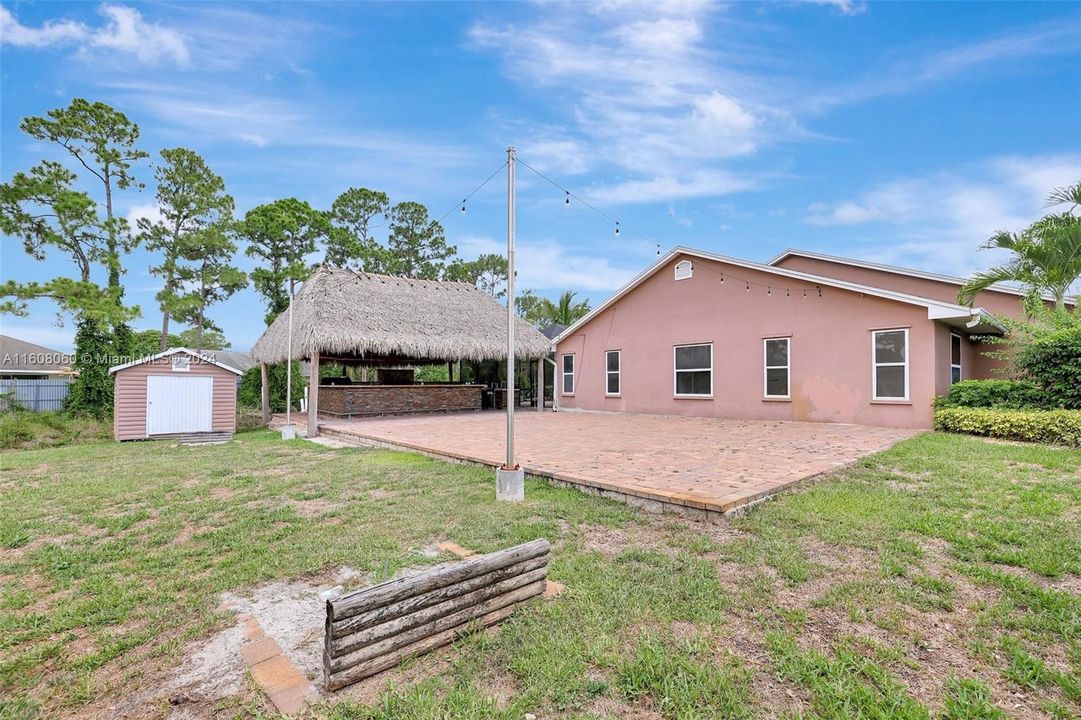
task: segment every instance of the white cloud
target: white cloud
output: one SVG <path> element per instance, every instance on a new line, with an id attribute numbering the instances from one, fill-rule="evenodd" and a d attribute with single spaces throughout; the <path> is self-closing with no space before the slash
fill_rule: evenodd
<path id="1" fill-rule="evenodd" d="M 178 65 L 186 65 L 190 58 L 185 38 L 177 31 L 144 21 L 137 9 L 119 5 L 102 5 L 101 12 L 108 20 L 107 25 L 93 32 L 90 37 L 91 46 L 112 49 L 132 54 L 142 61 L 153 64 L 164 58 L 172 59 Z"/>
<path id="2" fill-rule="evenodd" d="M 141 204 L 134 204 L 128 211 L 126 217 L 133 230 L 137 228 L 137 224 L 140 219 L 146 219 L 153 223 L 159 222 L 163 219 L 160 208 L 156 202 Z"/>
<path id="3" fill-rule="evenodd" d="M 584 193 L 590 201 L 617 204 L 663 201 L 681 199 L 691 199 L 706 196 L 717 196 L 751 189 L 756 186 L 756 182 L 744 176 L 739 176 L 720 170 L 705 170 L 681 175 L 665 175 L 639 180 L 631 180 L 613 184 L 592 187 Z"/>
<path id="4" fill-rule="evenodd" d="M 43 323 L 40 317 L 36 318 L 25 318 L 5 316 L 0 324 L 0 330 L 3 334 L 58 351 L 69 352 L 73 350 L 75 328 L 70 326 L 60 327 Z M 49 310 L 43 310 L 42 315 L 47 314 Z"/>
<path id="5" fill-rule="evenodd" d="M 965 42 L 931 52 L 924 49 L 896 54 L 900 58 L 884 66 L 872 67 L 845 85 L 805 91 L 794 96 L 791 102 L 805 114 L 820 114 L 840 106 L 856 104 L 880 97 L 908 94 L 930 85 L 947 81 L 967 73 L 974 73 L 993 64 L 1060 55 L 1076 55 L 1078 51 L 1077 17 L 1073 16 L 1012 28 L 1010 31 Z"/>
<path id="6" fill-rule="evenodd" d="M 668 216 L 672 219 L 673 222 L 684 227 L 689 227 L 693 226 L 693 221 L 686 216 L 678 213 L 673 205 L 669 205 L 667 212 Z"/>
<path id="7" fill-rule="evenodd" d="M 469 35 L 478 47 L 498 53 L 507 74 L 534 92 L 549 93 L 565 117 L 566 127 L 553 129 L 559 144 L 539 148 L 565 158 L 571 148 L 580 160 L 574 169 L 618 168 L 629 178 L 611 189 L 596 189 L 596 197 L 618 198 L 620 202 L 663 201 L 732 191 L 732 182 L 717 182 L 724 174 L 718 164 L 725 159 L 754 153 L 765 143 L 801 131 L 785 108 L 765 102 L 758 79 L 730 69 L 754 59 L 733 43 L 706 42 L 706 29 L 723 7 L 709 3 L 618 3 L 590 4 L 584 12 L 567 12 L 567 5 L 543 6 L 538 17 L 518 25 L 475 24 Z M 650 194 L 632 194 L 641 188 Z"/>
<path id="8" fill-rule="evenodd" d="M 1013 156 L 996 158 L 924 176 L 885 183 L 857 197 L 829 203 L 813 203 L 804 218 L 807 223 L 820 226 L 867 226 L 869 235 L 883 233 L 899 240 L 889 244 L 876 241 L 874 247 L 852 251 L 858 256 L 880 261 L 944 271 L 951 274 L 966 274 L 980 265 L 996 261 L 993 252 L 974 252 L 989 237 L 1000 230 L 1017 231 L 1047 212 L 1043 202 L 1051 188 L 1075 182 L 1081 174 L 1081 155 L 1052 155 L 1027 157 Z"/>
<path id="9" fill-rule="evenodd" d="M 75 46 L 82 54 L 103 49 L 133 56 L 146 64 L 157 64 L 166 59 L 180 66 L 188 65 L 190 54 L 185 36 L 176 30 L 145 21 L 137 9 L 121 5 L 102 4 L 98 10 L 106 21 L 95 28 L 72 20 L 47 21 L 37 28 L 21 24 L 8 9 L 0 6 L 0 33 L 3 43 L 18 47 L 44 48 L 54 46 Z"/>
<path id="10" fill-rule="evenodd" d="M 811 4 L 832 7 L 844 15 L 854 15 L 862 13 L 867 10 L 867 3 L 856 0 L 799 0 L 800 3 Z"/>
<path id="11" fill-rule="evenodd" d="M 87 29 L 83 24 L 68 20 L 52 21 L 47 21 L 39 29 L 23 25 L 15 18 L 7 8 L 0 6 L 0 34 L 3 44 L 9 44 L 18 47 L 45 47 L 56 44 L 63 44 L 86 39 Z"/>
<path id="12" fill-rule="evenodd" d="M 518 289 L 551 290 L 573 289 L 586 292 L 601 292 L 610 291 L 622 286 L 640 271 L 642 267 L 624 268 L 613 266 L 609 259 L 600 255 L 573 252 L 552 240 L 539 240 L 526 238 L 516 242 L 516 255 L 517 285 Z M 472 258 L 484 253 L 504 254 L 506 249 L 505 243 L 483 236 L 468 236 L 454 239 L 461 257 Z"/>

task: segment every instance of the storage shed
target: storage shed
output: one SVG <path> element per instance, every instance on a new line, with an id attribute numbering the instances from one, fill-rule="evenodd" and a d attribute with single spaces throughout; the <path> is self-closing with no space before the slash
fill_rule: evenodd
<path id="1" fill-rule="evenodd" d="M 202 441 L 226 440 L 232 438 L 236 428 L 237 377 L 242 371 L 186 348 L 174 348 L 161 353 L 109 368 L 114 377 L 114 436 L 116 440 L 167 438 Z"/>

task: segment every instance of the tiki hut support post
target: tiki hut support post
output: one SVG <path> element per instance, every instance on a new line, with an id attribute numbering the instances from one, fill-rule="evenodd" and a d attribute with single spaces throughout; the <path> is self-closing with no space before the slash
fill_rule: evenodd
<path id="1" fill-rule="evenodd" d="M 270 421 L 270 407 L 269 370 L 266 362 L 260 363 L 261 371 L 261 395 L 262 417 L 262 424 L 269 427 Z"/>
<path id="2" fill-rule="evenodd" d="M 538 412 L 544 411 L 544 359 L 540 359 L 536 361 L 535 398 L 536 408 Z"/>
<path id="3" fill-rule="evenodd" d="M 309 359 L 310 365 L 310 374 L 308 388 L 308 397 L 307 418 L 308 422 L 307 437 L 311 438 L 318 435 L 318 398 L 320 375 L 320 353 L 317 351 L 313 351 Z"/>

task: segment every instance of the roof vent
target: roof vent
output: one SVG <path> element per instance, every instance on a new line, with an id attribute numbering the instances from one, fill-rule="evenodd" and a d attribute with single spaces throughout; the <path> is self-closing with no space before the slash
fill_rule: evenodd
<path id="1" fill-rule="evenodd" d="M 683 260 L 675 265 L 674 275 L 675 281 L 690 279 L 693 275 L 693 263 L 689 260 Z"/>

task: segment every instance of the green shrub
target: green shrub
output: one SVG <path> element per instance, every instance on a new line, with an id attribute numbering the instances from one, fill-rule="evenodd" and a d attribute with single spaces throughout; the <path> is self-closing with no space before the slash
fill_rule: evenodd
<path id="1" fill-rule="evenodd" d="M 1017 356 L 1016 367 L 1044 390 L 1053 406 L 1081 410 L 1081 323 L 1046 335 L 1023 347 Z"/>
<path id="2" fill-rule="evenodd" d="M 952 385 L 947 395 L 935 398 L 935 408 L 956 407 L 971 407 L 1028 409 L 1043 408 L 1047 406 L 1046 393 L 1034 382 L 993 379 L 991 380 L 969 380 L 958 382 Z"/>
<path id="3" fill-rule="evenodd" d="M 48 447 L 79 443 L 104 441 L 112 438 L 111 427 L 108 421 L 99 420 L 89 416 L 76 416 L 60 412 L 34 412 L 22 410 L 0 413 L 0 448 L 5 449 Z"/>
<path id="4" fill-rule="evenodd" d="M 242 406 L 262 408 L 261 391 L 262 387 L 260 366 L 256 366 L 245 372 L 241 379 L 238 395 L 238 404 Z M 268 372 L 269 378 L 271 411 L 275 413 L 284 412 L 286 408 L 286 364 L 269 365 Z M 295 361 L 292 365 L 292 402 L 294 410 L 299 410 L 306 382 L 300 371 L 300 363 Z"/>
<path id="5" fill-rule="evenodd" d="M 1077 447 L 1081 446 L 1081 410 L 1016 410 L 996 408 L 970 408 L 948 407 L 935 410 L 934 422 L 936 430 L 1034 442 L 1065 445 Z"/>

